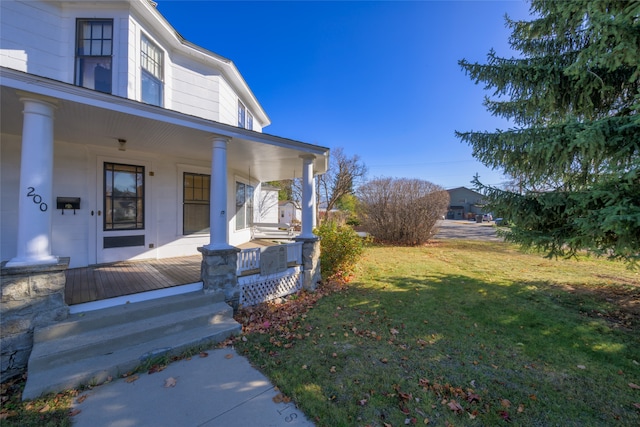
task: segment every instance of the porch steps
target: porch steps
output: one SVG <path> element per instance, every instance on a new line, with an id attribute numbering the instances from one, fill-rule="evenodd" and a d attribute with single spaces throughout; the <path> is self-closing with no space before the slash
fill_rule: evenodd
<path id="1" fill-rule="evenodd" d="M 158 356 L 178 354 L 185 349 L 202 344 L 213 344 L 240 332 L 241 326 L 232 317 L 232 308 L 224 302 L 222 295 L 207 295 L 200 291 L 191 293 L 122 305 L 84 313 L 74 314 L 64 321 L 34 331 L 34 343 L 28 366 L 28 377 L 22 399 L 33 399 L 43 394 L 77 387 L 81 385 L 100 384 L 110 377 L 114 378 L 131 371 L 150 359 Z"/>

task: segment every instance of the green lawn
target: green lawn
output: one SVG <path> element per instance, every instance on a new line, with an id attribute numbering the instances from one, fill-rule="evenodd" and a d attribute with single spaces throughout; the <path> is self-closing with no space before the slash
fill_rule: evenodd
<path id="1" fill-rule="evenodd" d="M 368 247 L 354 279 L 342 290 L 320 298 L 304 315 L 297 312 L 306 300 L 304 295 L 283 304 L 240 314 L 246 320 L 252 315 L 246 336 L 235 345 L 319 426 L 486 425 L 640 426 L 640 321 L 640 272 L 626 269 L 624 265 L 603 260 L 550 260 L 536 254 L 523 254 L 506 243 L 450 240 L 416 248 L 394 247 Z"/>

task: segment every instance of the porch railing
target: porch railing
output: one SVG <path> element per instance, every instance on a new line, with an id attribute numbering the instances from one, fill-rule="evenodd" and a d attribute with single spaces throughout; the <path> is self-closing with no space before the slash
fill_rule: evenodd
<path id="1" fill-rule="evenodd" d="M 260 270 L 260 257 L 261 251 L 265 248 L 252 248 L 250 249 L 243 249 L 239 254 L 237 260 L 237 269 L 236 271 L 237 275 L 241 275 L 246 272 L 253 270 Z M 285 244 L 287 252 L 287 264 L 302 265 L 302 242 Z"/>

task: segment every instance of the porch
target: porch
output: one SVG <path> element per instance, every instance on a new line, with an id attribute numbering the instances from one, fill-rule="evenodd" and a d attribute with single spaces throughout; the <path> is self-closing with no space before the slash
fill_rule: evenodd
<path id="1" fill-rule="evenodd" d="M 69 269 L 66 272 L 65 301 L 67 305 L 73 306 L 136 295 L 151 292 L 166 290 L 170 293 L 180 293 L 170 289 L 192 284 L 188 290 L 201 289 L 201 271 L 202 255 L 191 256 L 137 261 L 126 261 Z M 260 276 L 261 271 L 265 274 L 265 266 L 260 265 L 261 255 L 268 247 L 283 247 L 286 254 L 286 268 L 294 268 L 302 264 L 302 242 L 257 239 L 238 246 L 239 251 L 236 272 L 241 286 L 252 281 L 242 280 L 254 276 Z"/>

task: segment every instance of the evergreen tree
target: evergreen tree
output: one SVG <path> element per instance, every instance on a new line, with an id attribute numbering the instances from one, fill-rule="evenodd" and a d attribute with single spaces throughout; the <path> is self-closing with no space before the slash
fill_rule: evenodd
<path id="1" fill-rule="evenodd" d="M 493 98 L 486 97 L 484 104 L 493 115 L 510 119 L 515 126 L 510 129 L 491 132 L 455 132 L 458 137 L 472 146 L 474 156 L 489 167 L 502 170 L 517 183 L 518 192 L 483 185 L 476 176 L 473 183 L 490 198 L 492 211 L 505 217 L 513 225 L 506 236 L 507 240 L 546 251 L 549 256 L 566 256 L 584 250 L 636 263 L 640 257 L 640 2 L 617 0 L 532 0 L 530 10 L 533 18 L 529 21 L 514 21 L 506 17 L 506 22 L 511 31 L 510 45 L 521 54 L 515 58 L 501 58 L 491 49 L 486 64 L 472 63 L 462 59 L 459 64 L 475 83 L 484 82 L 486 89 L 493 89 Z"/>

